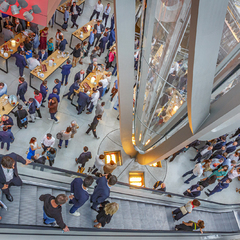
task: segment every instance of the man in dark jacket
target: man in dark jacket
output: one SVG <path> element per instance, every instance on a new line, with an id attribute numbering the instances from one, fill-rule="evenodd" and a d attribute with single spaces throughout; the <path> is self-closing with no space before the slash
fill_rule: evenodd
<path id="1" fill-rule="evenodd" d="M 224 146 L 226 145 L 226 137 L 222 136 L 220 139 L 220 141 L 215 144 L 213 148 L 213 151 L 219 150 Z"/>
<path id="2" fill-rule="evenodd" d="M 81 12 L 81 8 L 77 5 L 76 6 L 76 2 L 73 2 L 73 3 L 70 9 L 71 16 L 71 20 L 73 24 L 71 27 L 72 29 L 75 25 L 77 28 L 78 30 L 78 24 L 76 23 L 77 19 Z"/>
<path id="3" fill-rule="evenodd" d="M 61 71 L 62 75 L 62 80 L 61 85 L 62 85 L 64 84 L 64 80 L 65 78 L 65 87 L 68 83 L 68 77 L 70 73 L 70 71 L 72 67 L 71 61 L 68 59 L 66 64 L 62 66 L 62 73 Z"/>
<path id="4" fill-rule="evenodd" d="M 108 42 L 109 37 L 107 32 L 105 32 L 104 35 L 104 37 L 100 39 L 99 47 L 101 51 L 99 55 L 98 54 L 99 58 L 101 55 L 105 50 L 106 43 Z"/>
<path id="5" fill-rule="evenodd" d="M 101 119 L 101 115 L 97 115 L 99 116 L 95 116 L 94 119 L 89 128 L 86 132 L 86 134 L 90 134 L 89 133 L 92 129 L 93 134 L 96 139 L 98 139 L 101 137 L 97 137 L 96 132 L 96 128 L 98 124 L 100 119 Z"/>
<path id="6" fill-rule="evenodd" d="M 41 195 L 39 198 L 39 200 L 44 202 L 43 211 L 43 216 L 44 224 L 54 226 L 56 225 L 56 222 L 62 230 L 63 229 L 64 232 L 68 232 L 69 230 L 68 226 L 63 222 L 62 213 L 62 208 L 61 206 L 67 202 L 68 198 L 65 194 L 59 194 L 56 198 L 53 196 L 49 194 L 44 194 L 46 195 Z"/>
<path id="7" fill-rule="evenodd" d="M 98 178 L 96 182 L 97 184 L 91 197 L 91 200 L 89 200 L 93 203 L 91 207 L 93 210 L 97 210 L 97 206 L 106 200 L 110 195 L 110 187 L 116 184 L 117 182 L 117 177 L 113 175 L 107 180 L 107 179 L 105 176 Z"/>
<path id="8" fill-rule="evenodd" d="M 16 58 L 16 60 L 15 64 L 19 69 L 19 74 L 21 78 L 23 75 L 24 69 L 26 65 L 27 67 L 27 63 L 23 55 L 24 55 L 24 54 L 23 50 L 21 53 L 20 51 L 20 54 L 16 52 L 17 53 L 12 54 L 12 56 Z"/>
<path id="9" fill-rule="evenodd" d="M 201 160 L 202 159 L 209 159 L 212 154 L 212 151 L 213 147 L 211 146 L 206 145 L 202 150 L 199 150 L 199 151 L 195 157 L 194 159 L 190 159 L 190 161 L 196 161 L 196 159 L 198 164 Z"/>
<path id="10" fill-rule="evenodd" d="M 74 216 L 80 216 L 80 213 L 76 211 L 89 199 L 89 195 L 87 191 L 87 188 L 91 186 L 94 180 L 92 176 L 88 176 L 83 180 L 80 178 L 75 178 L 71 183 L 71 195 L 69 196 L 70 202 L 69 200 L 69 204 L 73 204 L 69 212 L 71 214 Z"/>
<path id="11" fill-rule="evenodd" d="M 14 125 L 13 120 L 9 115 L 4 114 L 2 117 L 2 123 L 0 124 L 2 127 L 5 126 L 7 127 L 8 131 L 11 131 L 12 126 Z"/>
<path id="12" fill-rule="evenodd" d="M 211 155 L 210 159 L 212 159 L 216 157 L 218 155 L 222 155 L 226 150 L 226 146 L 222 146 L 219 150 L 217 150 Z"/>
<path id="13" fill-rule="evenodd" d="M 88 162 L 92 157 L 92 155 L 90 151 L 88 151 L 88 147 L 86 146 L 82 149 L 85 151 L 81 153 L 79 157 L 75 159 L 77 164 L 79 164 L 77 163 L 81 164 L 81 168 L 84 168 L 87 161 Z"/>
<path id="14" fill-rule="evenodd" d="M 38 57 L 39 55 L 38 61 L 42 62 L 46 60 L 48 57 L 48 53 L 43 49 L 38 52 Z"/>
<path id="15" fill-rule="evenodd" d="M 18 174 L 17 166 L 17 162 L 27 165 L 32 162 L 30 160 L 26 160 L 19 155 L 15 153 L 9 153 L 11 154 L 4 155 L 0 155 L 0 160 L 1 164 L 0 169 L 0 187 L 2 191 L 6 196 L 7 200 L 11 202 L 13 201 L 13 198 L 9 190 L 11 186 L 21 186 L 22 182 Z"/>
<path id="16" fill-rule="evenodd" d="M 19 83 L 17 91 L 17 94 L 16 95 L 20 97 L 20 99 L 25 103 L 23 104 L 27 105 L 27 100 L 26 102 L 25 96 L 24 96 L 27 91 L 28 85 L 24 78 L 22 77 L 19 78 Z"/>
<path id="17" fill-rule="evenodd" d="M 59 79 L 55 79 L 54 82 L 56 84 L 53 88 L 53 89 L 57 89 L 57 95 L 61 94 L 60 93 L 60 89 L 62 84 L 61 83 Z"/>
<path id="18" fill-rule="evenodd" d="M 69 90 L 70 91 L 62 96 L 64 97 L 68 96 L 68 100 L 72 100 L 71 97 L 74 93 L 74 90 L 78 90 L 80 86 L 81 81 L 79 80 L 75 82 L 70 86 Z"/>
<path id="19" fill-rule="evenodd" d="M 48 101 L 54 97 L 57 99 L 58 103 L 60 102 L 60 98 L 59 95 L 57 95 L 58 90 L 54 88 L 51 94 L 49 94 L 48 99 Z"/>
<path id="20" fill-rule="evenodd" d="M 87 94 L 88 90 L 86 89 L 84 89 L 84 92 L 82 92 L 80 91 L 78 95 L 78 115 L 81 114 L 86 105 L 90 103 L 90 98 Z"/>
<path id="21" fill-rule="evenodd" d="M 94 62 L 90 64 L 89 65 L 86 72 L 86 77 L 96 68 L 98 64 L 96 63 L 98 62 Z"/>
<path id="22" fill-rule="evenodd" d="M 204 188 L 202 185 L 196 184 L 194 185 L 193 185 L 183 193 L 183 195 L 193 197 L 199 197 L 201 193 L 201 192 Z"/>
<path id="23" fill-rule="evenodd" d="M 14 140 L 14 137 L 12 133 L 12 132 L 6 130 L 8 130 L 7 127 L 3 127 L 3 131 L 0 131 L 0 135 L 1 149 L 5 148 L 4 147 L 4 144 L 7 143 L 7 151 L 9 151 L 10 147 L 10 142 L 11 144 Z"/>
<path id="24" fill-rule="evenodd" d="M 232 141 L 231 141 L 227 143 L 226 146 L 226 153 L 230 153 L 236 150 L 236 148 L 238 144 L 235 140 L 234 142 Z"/>
<path id="25" fill-rule="evenodd" d="M 33 98 L 29 98 L 28 104 L 29 102 L 29 107 L 28 111 L 31 118 L 31 121 L 28 122 L 33 123 L 35 122 L 35 120 L 36 116 L 35 118 L 36 107 L 36 103 L 34 99 Z"/>
<path id="26" fill-rule="evenodd" d="M 75 74 L 74 81 L 80 80 L 82 82 L 84 80 L 85 76 L 85 71 L 83 70 L 81 70 Z"/>
<path id="27" fill-rule="evenodd" d="M 206 189 L 210 192 L 209 193 L 205 192 L 205 193 L 208 197 L 212 195 L 217 192 L 220 192 L 224 189 L 229 187 L 229 185 L 232 181 L 233 180 L 229 178 L 223 181 L 222 179 L 219 183 L 218 183 L 216 187 L 211 191 L 208 189 Z"/>
<path id="28" fill-rule="evenodd" d="M 115 29 L 112 29 L 109 36 L 109 43 L 108 41 L 107 49 L 108 49 L 112 46 L 115 41 Z"/>
<path id="29" fill-rule="evenodd" d="M 59 43 L 58 48 L 61 52 L 64 52 L 66 47 L 66 44 L 68 44 L 67 40 L 62 37 L 64 36 L 60 35 L 59 38 L 61 42 Z"/>
<path id="30" fill-rule="evenodd" d="M 99 20 L 98 19 L 97 24 L 94 25 L 94 29 L 97 31 L 95 35 L 94 36 L 94 43 L 97 38 L 96 44 L 95 42 L 95 46 L 97 46 L 99 40 L 105 29 L 105 27 L 104 27 L 102 23 L 101 25 L 101 20 Z"/>

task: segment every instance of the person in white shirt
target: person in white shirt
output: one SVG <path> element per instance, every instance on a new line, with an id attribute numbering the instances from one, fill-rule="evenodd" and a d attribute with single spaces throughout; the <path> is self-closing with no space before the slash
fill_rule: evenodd
<path id="1" fill-rule="evenodd" d="M 210 164 L 209 163 L 202 165 L 200 164 L 202 163 L 199 163 L 195 165 L 194 169 L 191 170 L 185 173 L 182 177 L 184 177 L 190 174 L 191 174 L 193 175 L 184 182 L 184 183 L 189 184 L 191 180 L 192 180 L 197 177 L 201 177 L 202 173 L 203 175 L 203 170 L 206 168 L 208 168 Z"/>
<path id="2" fill-rule="evenodd" d="M 100 114 L 101 118 L 104 112 L 104 110 L 105 102 L 101 102 L 103 103 L 98 103 L 96 107 L 95 114 L 95 116 L 99 116 Z"/>
<path id="3" fill-rule="evenodd" d="M 107 89 L 109 83 L 105 75 L 104 74 L 102 78 L 104 78 L 99 81 L 100 82 L 101 82 L 103 87 L 103 91 L 102 96 L 103 97 Z"/>
<path id="4" fill-rule="evenodd" d="M 94 174 L 98 171 L 102 171 L 103 166 L 105 166 L 105 165 L 104 161 L 105 157 L 102 153 L 102 155 L 97 155 L 95 158 L 95 162 L 93 167 L 94 171 L 93 169 L 92 174 Z"/>
<path id="5" fill-rule="evenodd" d="M 97 105 L 98 100 L 100 96 L 100 92 L 98 91 L 96 87 L 94 87 L 93 90 L 93 92 L 91 96 L 91 105 L 89 109 L 87 110 L 90 111 L 85 114 L 91 114 L 94 107 L 95 106 Z"/>
<path id="6" fill-rule="evenodd" d="M 34 55 L 33 57 L 27 59 L 27 61 L 29 65 L 29 69 L 32 70 L 36 68 L 38 66 L 40 66 L 40 62 L 37 60 L 39 56 L 38 55 Z"/>
<path id="7" fill-rule="evenodd" d="M 95 19 L 99 19 L 100 12 L 101 13 L 103 10 L 103 3 L 102 5 L 101 0 L 99 0 L 96 4 L 94 8 L 94 10 L 90 18 L 90 22 L 94 16 L 97 15 L 97 18 Z"/>
<path id="8" fill-rule="evenodd" d="M 233 160 L 237 162 L 239 159 L 239 154 L 240 153 L 236 152 L 235 153 L 228 156 L 229 159 L 232 160 Z"/>
<path id="9" fill-rule="evenodd" d="M 53 135 L 49 133 L 45 135 L 41 142 L 41 143 L 43 150 L 42 155 L 44 155 L 46 151 L 47 150 L 48 150 L 52 147 L 54 146 L 55 142 L 55 138 L 51 136 Z"/>
<path id="10" fill-rule="evenodd" d="M 105 27 L 106 27 L 109 15 L 111 11 L 110 3 L 108 3 L 104 10 L 102 17 L 102 18 L 103 23 L 105 18 Z"/>

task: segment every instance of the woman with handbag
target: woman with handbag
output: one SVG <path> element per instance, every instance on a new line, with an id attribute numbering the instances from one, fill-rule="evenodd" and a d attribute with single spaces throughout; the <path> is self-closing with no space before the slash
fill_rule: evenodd
<path id="1" fill-rule="evenodd" d="M 71 133 L 72 128 L 71 127 L 67 127 L 66 131 L 62 130 L 62 132 L 61 130 L 62 136 L 59 140 L 58 148 L 61 149 L 61 147 L 64 140 L 65 142 L 65 148 L 67 148 L 68 144 L 68 142 L 71 137 L 72 131 Z"/>
<path id="2" fill-rule="evenodd" d="M 172 213 L 174 220 L 178 220 L 185 216 L 186 215 L 192 212 L 193 208 L 195 208 L 199 206 L 200 206 L 200 202 L 196 199 L 192 200 L 194 201 L 189 201 L 188 203 L 183 206 L 174 210 Z"/>
<path id="3" fill-rule="evenodd" d="M 14 114 L 17 119 L 17 124 L 20 129 L 22 129 L 23 126 L 26 130 L 27 129 L 28 121 L 28 117 L 27 119 L 28 114 L 26 110 L 22 108 L 24 107 L 22 105 L 18 105 L 18 109 L 15 113 L 14 111 Z"/>
<path id="4" fill-rule="evenodd" d="M 195 222 L 191 221 L 185 222 L 183 220 L 182 224 L 176 225 L 175 228 L 176 231 L 180 230 L 185 231 L 192 231 L 200 229 L 201 234 L 203 234 L 203 233 L 202 229 L 206 226 L 204 226 L 204 221 L 200 220 L 197 221 L 199 222 Z"/>
<path id="5" fill-rule="evenodd" d="M 32 137 L 29 143 L 30 145 L 27 155 L 27 159 L 31 160 L 34 155 L 35 157 L 35 152 L 37 149 L 41 149 L 41 147 L 39 147 L 37 143 L 37 139 L 34 137 Z"/>

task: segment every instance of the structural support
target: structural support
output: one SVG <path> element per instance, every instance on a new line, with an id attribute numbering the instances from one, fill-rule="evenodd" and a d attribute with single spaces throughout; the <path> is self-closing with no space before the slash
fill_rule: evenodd
<path id="1" fill-rule="evenodd" d="M 187 95 L 188 109 L 189 125 L 192 132 L 195 133 L 206 119 L 209 115 L 211 94 L 213 84 L 214 76 L 216 69 L 216 65 L 220 43 L 223 29 L 224 21 L 227 9 L 228 1 L 224 0 L 194 0 L 192 3 L 191 13 L 190 30 L 189 58 L 188 61 L 188 84 L 187 88 L 188 96 Z"/>
<path id="2" fill-rule="evenodd" d="M 132 157 L 136 155 L 136 151 L 133 146 L 132 141 L 133 110 L 133 96 L 134 74 L 134 51 L 135 29 L 135 1 L 123 0 L 114 0 L 115 26 L 116 39 L 117 53 L 117 64 L 118 86 L 119 111 L 120 115 L 120 132 L 122 145 L 125 152 Z"/>

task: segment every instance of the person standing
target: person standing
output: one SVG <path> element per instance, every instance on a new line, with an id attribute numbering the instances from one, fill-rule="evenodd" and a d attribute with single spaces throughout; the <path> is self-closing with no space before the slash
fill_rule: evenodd
<path id="1" fill-rule="evenodd" d="M 103 23 L 105 18 L 105 28 L 107 25 L 107 23 L 109 15 L 111 11 L 110 3 L 108 3 L 104 10 L 102 17 L 102 18 Z"/>
<path id="2" fill-rule="evenodd" d="M 48 99 L 49 100 L 55 97 L 56 98 L 58 103 L 60 102 L 60 98 L 59 95 L 57 95 L 58 90 L 54 88 L 55 89 L 53 89 L 51 94 L 49 94 Z"/>
<path id="3" fill-rule="evenodd" d="M 56 222 L 58 224 L 60 228 L 62 228 L 64 232 L 68 232 L 69 230 L 68 226 L 64 223 L 62 216 L 62 208 L 61 206 L 67 202 L 68 198 L 65 194 L 59 194 L 56 198 L 53 196 L 49 194 L 44 194 L 39 197 L 39 200 L 44 202 L 43 209 L 43 214 L 44 224 L 54 226 L 56 225 Z"/>
<path id="4" fill-rule="evenodd" d="M 109 53 L 107 62 L 106 67 L 106 71 L 112 66 L 112 62 L 114 61 L 116 53 L 115 48 L 112 48 Z"/>
<path id="5" fill-rule="evenodd" d="M 12 31 L 11 30 L 11 26 L 7 26 L 7 28 L 3 28 L 4 41 L 6 42 L 9 41 L 9 40 L 14 38 L 14 35 Z"/>
<path id="6" fill-rule="evenodd" d="M 105 155 L 103 154 L 100 155 L 98 155 L 95 157 L 95 161 L 92 169 L 92 174 L 98 173 L 96 172 L 98 171 L 102 171 L 102 169 L 105 165 L 104 159 L 105 161 Z"/>
<path id="7" fill-rule="evenodd" d="M 196 161 L 197 159 L 198 164 L 201 160 L 202 159 L 208 159 L 212 154 L 212 152 L 213 146 L 209 146 L 207 145 L 203 148 L 204 149 L 200 151 L 199 149 L 199 151 L 195 157 L 194 159 L 190 159 L 190 161 Z"/>
<path id="8" fill-rule="evenodd" d="M 103 90 L 101 97 L 103 97 L 104 96 L 106 91 L 108 87 L 109 82 L 108 81 L 106 75 L 103 75 L 101 80 L 99 82 L 103 83 L 102 84 Z"/>
<path id="9" fill-rule="evenodd" d="M 71 127 L 67 127 L 66 131 L 62 130 L 62 132 L 61 130 L 62 136 L 59 140 L 58 148 L 61 149 L 63 141 L 65 141 L 65 148 L 69 147 L 68 146 L 68 142 L 71 137 L 72 132 L 70 131 L 72 130 Z"/>
<path id="10" fill-rule="evenodd" d="M 70 73 L 71 67 L 72 69 L 71 61 L 68 59 L 66 64 L 62 66 L 62 73 L 61 71 L 62 75 L 62 80 L 61 85 L 62 85 L 64 84 L 64 80 L 65 78 L 65 87 L 68 83 L 68 77 Z"/>
<path id="11" fill-rule="evenodd" d="M 39 46 L 40 45 L 39 36 L 37 34 L 33 33 L 33 38 L 34 36 L 33 41 L 33 53 L 36 54 Z"/>
<path id="12" fill-rule="evenodd" d="M 54 123 L 59 123 L 59 121 L 55 116 L 57 112 L 58 104 L 58 102 L 56 98 L 54 96 L 53 98 L 49 100 L 48 104 L 49 112 L 51 117 L 47 119 L 50 120 L 54 120 Z"/>
<path id="13" fill-rule="evenodd" d="M 90 22 L 94 16 L 97 15 L 96 18 L 96 19 L 100 19 L 99 18 L 100 13 L 103 11 L 103 3 L 102 5 L 101 0 L 100 0 L 95 4 L 94 9 L 94 10 L 90 18 Z"/>
<path id="14" fill-rule="evenodd" d="M 35 157 L 35 152 L 37 149 L 41 149 L 41 147 L 39 147 L 37 143 L 37 139 L 34 137 L 33 136 L 30 140 L 29 145 L 30 143 L 29 151 L 28 149 L 27 159 L 31 160 L 34 155 Z"/>
<path id="15" fill-rule="evenodd" d="M 109 43 L 108 41 L 107 49 L 110 49 L 111 46 L 112 48 L 112 46 L 115 41 L 115 29 L 112 29 L 109 36 Z"/>
<path id="16" fill-rule="evenodd" d="M 201 195 L 201 192 L 204 188 L 202 185 L 196 184 L 194 185 L 193 185 L 183 193 L 184 196 L 195 197 L 193 198 L 198 197 Z"/>
<path id="17" fill-rule="evenodd" d="M 103 35 L 103 36 L 100 40 L 99 46 L 100 50 L 100 54 L 98 56 L 100 57 L 102 53 L 104 53 L 107 41 L 108 41 L 109 37 L 108 38 L 108 34 L 106 31 Z"/>
<path id="18" fill-rule="evenodd" d="M 114 14 L 113 12 L 111 19 L 111 23 L 110 30 L 114 29 Z"/>
<path id="19" fill-rule="evenodd" d="M 96 33 L 97 35 L 97 30 L 95 29 L 93 29 L 90 34 L 88 44 L 86 56 L 87 56 L 90 49 L 90 47 L 92 47 L 94 43 L 95 37 Z"/>
<path id="20" fill-rule="evenodd" d="M 56 148 L 52 148 L 52 146 L 49 150 L 48 149 L 46 154 L 48 161 L 49 159 L 49 164 L 51 167 L 54 163 L 55 157 L 56 157 L 56 153 L 57 149 Z"/>
<path id="21" fill-rule="evenodd" d="M 28 117 L 27 119 L 28 114 L 26 110 L 22 108 L 24 107 L 22 105 L 18 105 L 18 110 L 14 112 L 14 114 L 17 119 L 17 124 L 20 129 L 22 129 L 23 126 L 26 130 L 27 129 L 28 121 Z"/>
<path id="22" fill-rule="evenodd" d="M 238 142 L 234 141 L 235 142 L 231 141 L 227 143 L 226 146 L 226 153 L 228 153 L 228 154 L 234 151 L 236 151 L 237 145 L 238 147 Z"/>
<path id="23" fill-rule="evenodd" d="M 15 25 L 14 29 L 16 34 L 18 34 L 22 32 L 23 31 L 22 26 L 20 23 L 19 19 L 16 19 L 15 21 Z"/>
<path id="24" fill-rule="evenodd" d="M 42 140 L 41 143 L 43 150 L 42 155 L 44 155 L 47 150 L 49 151 L 51 147 L 52 149 L 55 143 L 55 138 L 51 136 L 53 135 L 49 133 L 47 133 Z"/>
<path id="25" fill-rule="evenodd" d="M 29 68 L 30 70 L 34 70 L 36 67 L 41 65 L 39 61 L 38 60 L 39 56 L 37 55 L 33 55 L 33 56 L 27 59 L 28 65 L 29 63 Z"/>
<path id="26" fill-rule="evenodd" d="M 29 122 L 32 123 L 36 122 L 35 121 L 36 104 L 36 102 L 33 98 L 29 98 L 28 104 L 29 102 L 28 111 L 30 115 L 31 119 Z"/>
<path id="27" fill-rule="evenodd" d="M 27 83 L 23 77 L 20 77 L 19 79 L 19 83 L 17 91 L 17 94 L 15 95 L 19 96 L 19 98 L 23 101 L 26 106 L 27 104 L 27 100 L 26 102 L 25 96 L 24 96 L 27 91 L 28 84 Z"/>
<path id="28" fill-rule="evenodd" d="M 67 99 L 71 101 L 73 99 L 71 98 L 73 94 L 75 94 L 74 90 L 78 91 L 77 90 L 81 87 L 80 86 L 81 81 L 79 80 L 77 81 L 76 81 L 70 86 L 69 90 L 70 91 L 62 96 L 64 97 L 68 96 Z"/>
<path id="29" fill-rule="evenodd" d="M 13 125 L 14 125 L 13 120 L 9 115 L 4 114 L 2 117 L 2 121 L 0 125 L 0 126 L 5 127 L 3 126 L 7 127 L 8 131 L 12 132 L 11 131 L 11 129 Z"/>
<path id="30" fill-rule="evenodd" d="M 98 224 L 94 225 L 95 228 L 100 228 L 104 227 L 107 223 L 110 223 L 112 216 L 117 212 L 119 208 L 119 204 L 115 202 L 111 203 L 108 201 L 104 201 L 101 205 L 99 209 L 98 214 L 96 217 L 96 220 L 93 221 Z"/>
<path id="31" fill-rule="evenodd" d="M 10 147 L 10 142 L 11 144 L 14 140 L 14 137 L 11 131 L 8 131 L 8 129 L 5 125 L 3 128 L 3 131 L 0 131 L 0 137 L 1 147 L 1 151 L 4 147 L 4 144 L 7 143 L 7 151 L 9 151 Z"/>
<path id="32" fill-rule="evenodd" d="M 72 55 L 73 53 L 73 59 L 72 64 L 73 68 L 76 67 L 77 63 L 78 62 L 81 55 L 81 45 L 82 44 L 78 43 L 73 50 Z"/>
<path id="33" fill-rule="evenodd" d="M 39 48 L 40 50 L 44 49 L 44 51 L 47 47 L 47 41 L 48 31 L 48 27 L 45 27 L 44 29 L 40 31 L 40 43 Z"/>
<path id="34" fill-rule="evenodd" d="M 17 166 L 17 162 L 27 165 L 32 162 L 30 160 L 26 160 L 19 155 L 15 153 L 11 153 L 4 156 L 0 154 L 0 160 L 1 164 L 0 171 L 0 188 L 2 191 L 2 193 L 6 195 L 6 199 L 11 202 L 13 201 L 13 198 L 9 190 L 11 186 L 21 186 L 22 182 L 18 174 Z"/>
<path id="35" fill-rule="evenodd" d="M 178 220 L 177 221 L 188 214 L 190 214 L 194 208 L 195 208 L 201 205 L 199 201 L 196 199 L 195 199 L 192 201 L 187 202 L 187 204 L 185 204 L 185 205 L 174 210 L 172 213 L 174 220 Z"/>
<path id="36" fill-rule="evenodd" d="M 88 151 L 88 147 L 86 145 L 83 149 L 84 152 L 81 153 L 79 157 L 75 159 L 75 160 L 77 164 L 81 164 L 80 174 L 81 173 L 83 173 L 85 168 L 84 169 L 86 162 L 88 162 L 92 157 L 92 155 L 90 151 Z"/>
<path id="37" fill-rule="evenodd" d="M 78 108 L 77 106 L 78 110 L 78 115 L 81 114 L 84 109 L 85 109 L 86 105 L 90 103 L 90 97 L 87 95 L 88 89 L 87 90 L 85 87 L 84 92 L 81 92 L 81 90 L 78 94 Z"/>
<path id="38" fill-rule="evenodd" d="M 53 89 L 57 89 L 57 95 L 61 94 L 60 93 L 61 85 L 62 85 L 59 79 L 55 79 L 54 82 L 56 84 L 53 88 Z"/>
<path id="39" fill-rule="evenodd" d="M 79 80 L 80 80 L 80 83 L 84 80 L 85 76 L 84 77 L 85 71 L 83 70 L 81 70 L 75 74 L 74 81 L 75 82 Z"/>
<path id="40" fill-rule="evenodd" d="M 54 49 L 53 38 L 51 38 L 47 41 L 47 45 L 48 55 L 49 56 L 53 53 Z"/>
<path id="41" fill-rule="evenodd" d="M 92 176 L 88 176 L 83 180 L 80 178 L 75 178 L 71 183 L 71 195 L 69 196 L 70 202 L 69 200 L 69 204 L 73 204 L 73 205 L 70 210 L 69 213 L 74 216 L 80 216 L 80 213 L 76 211 L 80 208 L 80 207 L 84 205 L 85 202 L 89 199 L 89 195 L 87 191 L 88 189 L 92 184 L 94 180 Z"/>
<path id="42" fill-rule="evenodd" d="M 115 185 L 117 182 L 117 177 L 113 175 L 107 180 L 108 179 L 104 176 L 97 179 L 95 188 L 90 200 L 92 203 L 91 209 L 97 211 L 97 206 L 105 201 L 110 195 L 110 190 L 111 186 Z"/>
<path id="43" fill-rule="evenodd" d="M 91 96 L 91 103 L 89 107 L 88 108 L 88 112 L 85 114 L 91 114 L 94 107 L 95 106 L 97 105 L 98 100 L 100 96 L 100 94 L 96 87 L 93 87 L 93 92 Z"/>
<path id="44" fill-rule="evenodd" d="M 64 38 L 61 34 L 59 37 L 60 41 L 58 48 L 61 52 L 64 52 L 66 47 L 66 44 L 68 44 L 67 40 L 65 39 Z"/>
<path id="45" fill-rule="evenodd" d="M 38 116 L 38 117 L 35 118 L 37 119 L 41 119 L 42 117 L 40 110 L 40 107 L 42 103 L 42 95 L 38 90 L 34 90 L 34 97 L 36 105 L 36 109 Z"/>
<path id="46" fill-rule="evenodd" d="M 39 31 L 38 24 L 31 22 L 30 23 L 30 30 L 36 34 L 37 36 Z"/>
<path id="47" fill-rule="evenodd" d="M 77 5 L 76 6 L 76 2 L 73 2 L 71 8 L 70 7 L 71 16 L 71 20 L 73 24 L 72 24 L 71 28 L 73 28 L 75 25 L 78 30 L 78 24 L 76 23 L 77 19 L 81 12 L 81 8 Z"/>
<path id="48" fill-rule="evenodd" d="M 104 174 L 107 174 L 111 173 L 117 168 L 117 164 L 112 160 L 111 159 L 110 163 L 105 164 L 103 168 Z"/>
<path id="49" fill-rule="evenodd" d="M 113 99 L 118 91 L 118 80 L 116 79 L 114 83 L 114 85 L 111 91 L 111 96 L 110 94 L 111 97 L 110 101 L 112 102 Z"/>
<path id="50" fill-rule="evenodd" d="M 69 7 L 66 7 L 64 14 L 64 22 L 67 23 L 68 23 L 69 17 Z"/>
<path id="51" fill-rule="evenodd" d="M 77 132 L 77 130 L 79 127 L 77 123 L 75 123 L 77 122 L 73 120 L 72 122 L 71 120 L 71 126 L 70 126 L 72 129 L 71 133 L 72 131 L 71 138 L 74 138 L 74 136 Z"/>
<path id="52" fill-rule="evenodd" d="M 92 129 L 93 134 L 96 139 L 97 139 L 101 138 L 97 136 L 96 133 L 96 128 L 98 124 L 100 119 L 101 119 L 101 115 L 97 116 L 95 116 L 92 123 L 91 124 L 89 128 L 86 132 L 86 134 L 90 135 L 89 134 L 89 133 Z"/>
<path id="53" fill-rule="evenodd" d="M 94 25 L 94 29 L 96 30 L 96 35 L 95 33 L 94 38 L 95 46 L 97 46 L 99 40 L 103 33 L 105 29 L 103 25 L 99 19 L 97 22 L 98 23 Z M 96 39 L 96 43 L 95 41 Z"/>
<path id="54" fill-rule="evenodd" d="M 45 49 L 43 49 L 39 51 L 38 54 L 38 61 L 41 63 L 46 60 L 47 60 L 48 56 L 48 54 Z"/>
<path id="55" fill-rule="evenodd" d="M 99 116 L 100 114 L 102 120 L 102 116 L 104 112 L 104 110 L 105 102 L 100 103 L 102 104 L 98 103 L 96 107 L 95 116 Z"/>
<path id="56" fill-rule="evenodd" d="M 221 180 L 215 187 L 211 192 L 209 189 L 207 189 L 209 192 L 210 193 L 206 192 L 205 193 L 208 197 L 218 192 L 220 192 L 224 189 L 229 187 L 229 185 L 232 181 L 233 180 L 229 178 L 225 180 Z"/>
<path id="57" fill-rule="evenodd" d="M 21 77 L 25 76 L 23 75 L 25 66 L 27 66 L 27 63 L 24 57 L 25 52 L 23 51 L 19 52 L 21 53 L 17 53 L 17 52 L 11 55 L 12 56 L 16 58 L 16 60 L 15 64 L 19 69 L 19 76 Z"/>
<path id="58" fill-rule="evenodd" d="M 42 105 L 40 105 L 44 107 L 43 103 L 47 101 L 45 101 L 48 91 L 47 82 L 45 79 L 40 86 L 40 92 L 42 95 Z"/>

